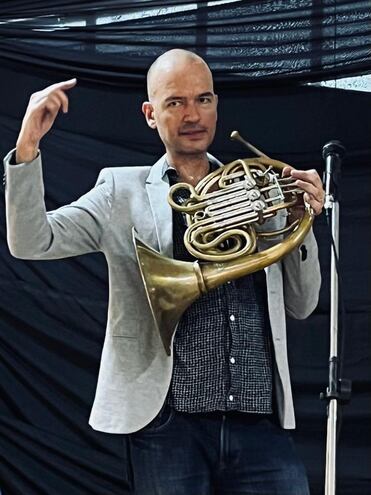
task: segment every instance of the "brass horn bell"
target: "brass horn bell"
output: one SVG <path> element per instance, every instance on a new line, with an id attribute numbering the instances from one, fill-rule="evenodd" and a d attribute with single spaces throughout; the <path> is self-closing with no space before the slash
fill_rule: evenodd
<path id="1" fill-rule="evenodd" d="M 185 183 L 175 184 L 169 191 L 169 202 L 172 207 L 186 213 L 188 227 L 183 240 L 187 249 L 197 260 L 193 262 L 184 262 L 165 257 L 138 239 L 134 233 L 134 243 L 140 270 L 153 316 L 167 354 L 171 354 L 171 343 L 178 323 L 185 310 L 201 295 L 222 284 L 260 270 L 278 261 L 301 244 L 313 224 L 314 215 L 312 209 L 306 204 L 301 218 L 282 229 L 271 231 L 262 231 L 261 226 L 281 209 L 289 209 L 298 204 L 299 196 L 303 191 L 296 188 L 291 178 L 282 178 L 281 173 L 286 164 L 270 158 L 245 141 L 234 131 L 231 137 L 242 142 L 259 157 L 255 158 L 239 159 L 221 167 L 204 178 L 195 188 Z M 282 241 L 260 252 L 256 252 L 258 238 L 274 237 L 283 234 L 287 235 Z M 174 193 L 180 188 L 187 189 L 190 198 L 180 205 L 174 200 Z"/>

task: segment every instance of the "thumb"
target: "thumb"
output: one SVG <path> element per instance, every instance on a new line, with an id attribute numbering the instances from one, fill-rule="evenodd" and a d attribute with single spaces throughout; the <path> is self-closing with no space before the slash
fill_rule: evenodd
<path id="1" fill-rule="evenodd" d="M 294 170 L 294 167 L 287 165 L 283 168 L 282 173 L 282 177 L 289 177 L 291 175 L 291 171 Z"/>

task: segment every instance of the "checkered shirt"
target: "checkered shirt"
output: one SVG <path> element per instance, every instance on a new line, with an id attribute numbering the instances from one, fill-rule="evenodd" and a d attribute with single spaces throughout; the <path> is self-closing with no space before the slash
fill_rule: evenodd
<path id="1" fill-rule="evenodd" d="M 263 271 L 224 284 L 202 296 L 187 309 L 180 320 L 174 340 L 174 366 L 171 384 L 166 402 L 177 410 L 191 413 L 196 412 L 225 411 L 235 410 L 244 412 L 267 414 L 272 413 L 272 363 L 269 322 L 267 308 L 265 275 Z M 173 234 L 174 258 L 183 261 L 192 261 L 196 260 L 186 250 L 183 239 L 186 226 L 182 213 L 173 210 Z M 176 170 L 167 166 L 166 171 L 171 186 L 177 181 Z M 180 203 L 187 198 L 187 193 L 181 189 L 175 199 Z"/>

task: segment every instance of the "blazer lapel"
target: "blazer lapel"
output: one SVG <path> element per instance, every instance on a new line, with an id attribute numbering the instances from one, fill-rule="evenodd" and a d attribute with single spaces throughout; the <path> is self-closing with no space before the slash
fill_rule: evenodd
<path id="1" fill-rule="evenodd" d="M 163 178 L 163 168 L 165 163 L 166 154 L 152 166 L 146 182 L 146 188 L 154 220 L 156 232 L 158 240 L 160 253 L 168 257 L 173 258 L 173 231 L 172 210 L 167 200 L 169 185 L 167 174 Z"/>
<path id="2" fill-rule="evenodd" d="M 164 155 L 152 166 L 146 181 L 146 188 L 150 203 L 155 225 L 156 232 L 158 240 L 160 253 L 168 257 L 173 258 L 173 221 L 172 210 L 168 202 L 167 198 L 169 190 L 169 183 L 167 174 L 163 175 L 164 168 L 166 160 L 166 155 Z M 223 164 L 209 153 L 207 154 L 209 161 L 215 162 L 219 167 Z"/>

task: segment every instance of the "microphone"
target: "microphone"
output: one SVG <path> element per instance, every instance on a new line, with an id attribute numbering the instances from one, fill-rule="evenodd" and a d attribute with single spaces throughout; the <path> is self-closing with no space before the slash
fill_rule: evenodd
<path id="1" fill-rule="evenodd" d="M 334 189 L 336 189 L 337 181 L 337 177 L 340 173 L 342 159 L 345 154 L 345 148 L 340 141 L 334 140 L 327 143 L 323 146 L 322 155 L 325 162 L 325 170 L 323 180 L 325 187 L 325 201 L 324 208 L 327 212 L 327 210 L 332 207 L 332 203 L 334 199 L 333 195 L 331 194 L 332 184 L 334 185 Z"/>

